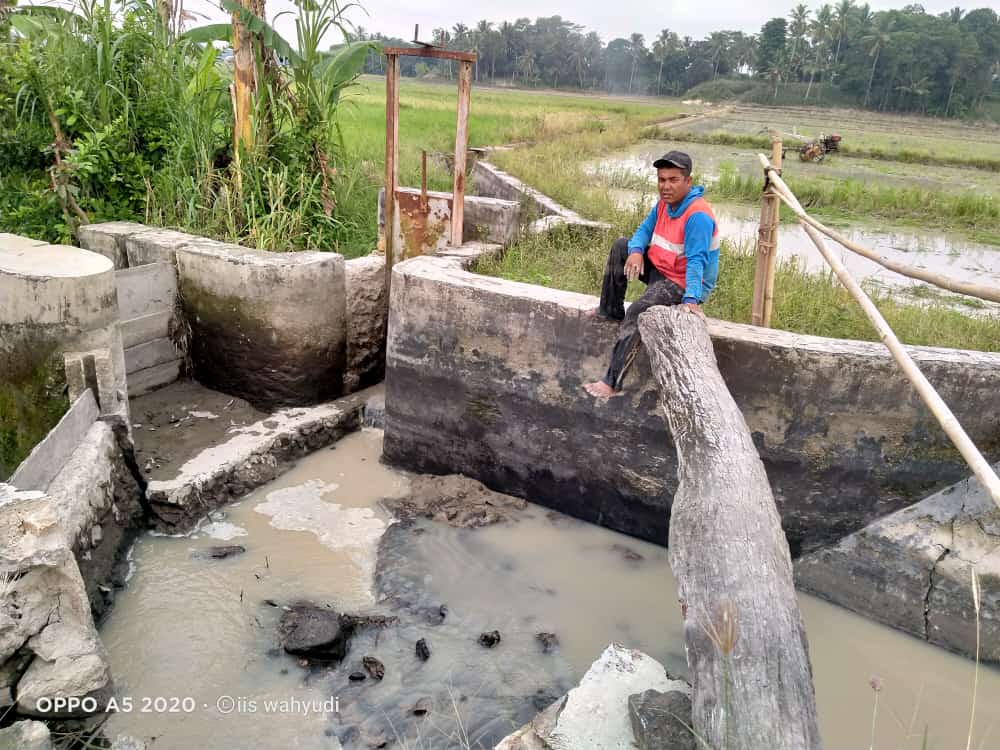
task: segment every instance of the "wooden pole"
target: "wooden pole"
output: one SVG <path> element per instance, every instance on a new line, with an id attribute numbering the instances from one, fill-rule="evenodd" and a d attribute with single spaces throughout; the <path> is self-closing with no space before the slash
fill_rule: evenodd
<path id="1" fill-rule="evenodd" d="M 839 260 L 829 251 L 818 231 L 807 222 L 801 222 L 805 231 L 842 283 L 859 304 L 906 377 L 910 380 L 922 399 L 961 454 L 973 472 L 989 493 L 996 505 L 1000 508 L 1000 479 L 969 437 L 947 405 L 933 387 L 910 356 L 876 307 Z M 759 158 L 774 185 L 797 214 L 806 212 L 781 178 L 776 174 L 764 155 L 759 153 Z"/>
<path id="2" fill-rule="evenodd" d="M 777 246 L 776 240 L 779 209 L 779 200 L 767 186 L 761 200 L 761 209 L 756 250 L 756 259 L 751 316 L 751 324 L 761 326 L 768 326 L 770 321 L 770 312 L 767 306 L 767 294 L 769 280 L 773 296 L 773 257 L 776 256 Z M 772 154 L 778 153 L 780 162 L 781 146 L 780 136 L 772 134 Z"/>
<path id="3" fill-rule="evenodd" d="M 394 241 L 394 222 L 396 207 L 396 192 L 398 185 L 398 126 L 399 104 L 399 57 L 390 53 L 387 57 L 386 72 L 386 139 L 385 162 L 385 187 L 383 207 L 384 241 L 385 248 L 386 298 L 388 304 L 391 275 L 397 252 Z"/>
<path id="4" fill-rule="evenodd" d="M 420 206 L 420 210 L 425 213 L 428 211 L 427 178 L 427 154 L 426 150 L 421 150 L 421 183 Z"/>
<path id="5" fill-rule="evenodd" d="M 462 244 L 464 219 L 464 204 L 466 163 L 468 142 L 468 123 L 471 101 L 472 62 L 461 60 L 458 79 L 458 96 L 457 125 L 454 158 L 453 198 L 451 220 L 451 246 L 458 246 Z"/>
<path id="6" fill-rule="evenodd" d="M 771 208 L 770 250 L 767 257 L 767 269 L 764 287 L 763 320 L 761 324 L 765 327 L 770 327 L 773 309 L 774 285 L 778 247 L 778 229 L 780 222 L 780 201 L 774 198 Z M 772 164 L 780 175 L 783 155 L 781 139 L 779 135 L 772 135 Z"/>
<path id="7" fill-rule="evenodd" d="M 682 307 L 655 307 L 639 316 L 638 326 L 658 384 L 662 409 L 677 450 L 679 484 L 671 505 L 668 550 L 682 609 L 687 659 L 692 687 L 693 728 L 698 747 L 732 750 L 822 750 L 805 630 L 795 593 L 790 552 L 763 464 L 746 423 L 719 371 L 709 333 L 703 320 Z"/>

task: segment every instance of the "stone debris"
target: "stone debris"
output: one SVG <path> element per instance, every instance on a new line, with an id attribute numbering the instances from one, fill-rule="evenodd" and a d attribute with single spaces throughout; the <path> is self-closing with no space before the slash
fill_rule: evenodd
<path id="1" fill-rule="evenodd" d="M 377 680 L 382 680 L 385 673 L 385 668 L 382 662 L 375 658 L 370 656 L 365 656 L 362 660 L 362 664 L 368 675 Z"/>
<path id="2" fill-rule="evenodd" d="M 976 655 L 976 610 L 972 587 L 973 570 L 979 587 L 980 613 L 979 656 L 982 661 L 1000 662 L 1000 620 L 993 615 L 1000 610 L 1000 513 L 978 480 L 970 477 L 905 509 L 882 518 L 830 546 L 800 558 L 795 564 L 796 586 L 854 611 L 971 658 Z"/>
<path id="3" fill-rule="evenodd" d="M 494 492 L 479 482 L 461 475 L 433 476 L 420 475 L 411 480 L 409 493 L 402 497 L 383 500 L 383 504 L 393 513 L 405 520 L 421 517 L 461 528 L 475 528 L 514 520 L 517 511 L 527 508 L 526 500 Z"/>
<path id="4" fill-rule="evenodd" d="M 415 645 L 415 652 L 417 657 L 424 661 L 428 660 L 430 658 L 431 652 L 425 638 L 420 638 Z"/>
<path id="5" fill-rule="evenodd" d="M 536 635 L 536 639 L 541 646 L 542 652 L 546 654 L 550 653 L 559 647 L 560 643 L 556 634 L 547 632 L 541 632 Z"/>
<path id="6" fill-rule="evenodd" d="M 689 694 L 689 688 L 685 682 L 672 679 L 660 663 L 640 651 L 625 648 L 618 644 L 610 644 L 589 669 L 578 686 L 544 710 L 533 720 L 498 743 L 495 750 L 576 750 L 583 747 L 589 750 L 635 750 L 636 745 L 629 713 L 629 697 L 648 690 Z M 648 745 L 652 747 L 673 748 L 672 745 Z"/>
<path id="7" fill-rule="evenodd" d="M 487 648 L 492 648 L 501 642 L 501 636 L 498 630 L 494 630 L 489 632 L 485 632 L 480 635 L 478 641 L 481 645 Z"/>
<path id="8" fill-rule="evenodd" d="M 648 690 L 641 693 L 629 696 L 628 703 L 629 715 L 638 750 L 697 750 L 699 745 L 692 731 L 692 708 L 690 696 L 687 691 L 677 690 L 666 692 Z"/>
<path id="9" fill-rule="evenodd" d="M 53 747 L 48 727 L 43 722 L 32 720 L 22 720 L 0 730 L 0 750 L 52 750 Z"/>

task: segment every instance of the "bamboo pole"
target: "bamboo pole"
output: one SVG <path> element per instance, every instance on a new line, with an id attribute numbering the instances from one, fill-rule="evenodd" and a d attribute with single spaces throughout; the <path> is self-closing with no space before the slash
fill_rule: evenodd
<path id="1" fill-rule="evenodd" d="M 805 231 L 842 283 L 859 304 L 904 374 L 912 383 L 920 396 L 996 504 L 1000 509 L 1000 479 L 964 430 L 950 409 L 924 375 L 905 349 L 881 314 L 864 291 L 843 265 L 828 249 L 818 231 L 807 222 L 801 222 Z M 794 195 L 773 168 L 763 154 L 759 154 L 759 159 L 777 190 L 784 196 L 797 215 L 805 211 Z"/>
<path id="2" fill-rule="evenodd" d="M 778 229 L 780 222 L 780 204 L 779 200 L 774 200 L 771 210 L 770 249 L 767 258 L 767 270 L 765 280 L 763 307 L 763 318 L 762 325 L 770 328 L 773 308 L 774 284 L 778 246 Z M 771 162 L 780 175 L 783 156 L 782 141 L 780 135 L 772 135 L 772 151 Z"/>
<path id="3" fill-rule="evenodd" d="M 453 199 L 452 204 L 450 245 L 457 246 L 462 245 L 464 218 L 464 202 L 468 140 L 468 124 L 471 98 L 472 62 L 461 61 L 458 79 L 458 97 L 457 120 L 454 161 Z"/>
<path id="4" fill-rule="evenodd" d="M 887 258 L 845 237 L 835 230 L 826 226 L 802 210 L 796 208 L 780 188 L 777 192 L 779 197 L 796 215 L 799 220 L 810 225 L 849 250 L 878 264 L 887 269 L 908 277 L 920 280 L 954 292 L 994 302 L 1000 302 L 1000 288 L 993 287 L 955 280 L 940 274 Z M 783 190 L 788 190 L 786 184 Z"/>
<path id="5" fill-rule="evenodd" d="M 779 211 L 779 199 L 770 188 L 766 187 L 762 196 L 760 219 L 756 249 L 756 263 L 754 279 L 751 321 L 752 325 L 765 326 L 769 325 L 770 315 L 767 305 L 767 292 L 770 280 L 771 295 L 773 298 L 773 280 L 774 266 L 773 259 L 776 254 L 777 246 L 776 240 Z M 780 136 L 772 134 L 772 159 L 777 152 L 778 158 L 777 163 L 780 169 L 781 147 Z"/>
<path id="6" fill-rule="evenodd" d="M 394 245 L 394 222 L 396 206 L 396 192 L 398 184 L 398 140 L 399 92 L 399 56 L 389 54 L 387 58 L 386 67 L 386 140 L 385 163 L 385 187 L 383 205 L 383 227 L 384 233 L 386 286 L 386 304 L 388 305 L 392 269 L 394 264 L 396 249 Z"/>

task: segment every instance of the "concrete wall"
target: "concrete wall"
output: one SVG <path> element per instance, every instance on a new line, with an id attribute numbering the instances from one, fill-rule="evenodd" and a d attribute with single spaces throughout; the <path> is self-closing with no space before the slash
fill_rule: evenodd
<path id="1" fill-rule="evenodd" d="M 426 257 L 408 261 L 394 268 L 387 352 L 385 457 L 394 464 L 418 471 L 466 474 L 497 490 L 526 497 L 584 519 L 665 544 L 670 501 L 676 486 L 676 460 L 644 351 L 637 359 L 623 396 L 596 404 L 580 387 L 603 374 L 617 325 L 582 315 L 596 304 L 596 298 L 471 274 L 446 259 Z M 963 463 L 880 345 L 811 337 L 712 321 L 711 328 L 720 368 L 758 443 L 792 547 L 810 549 L 833 541 L 966 475 Z M 914 347 L 916 359 L 979 446 L 995 460 L 1000 453 L 1000 426 L 994 406 L 1000 385 L 1000 355 Z"/>
<path id="2" fill-rule="evenodd" d="M 125 366 L 112 261 L 97 254 L 70 246 L 34 245 L 9 240 L 0 244 L 0 370 L 13 383 L 54 359 L 62 364 L 62 355 L 77 352 L 99 352 L 111 366 L 100 374 L 101 413 L 127 416 Z"/>
<path id="3" fill-rule="evenodd" d="M 189 350 L 195 379 L 207 386 L 243 398 L 259 408 L 318 403 L 342 394 L 346 355 L 345 265 L 342 255 L 316 252 L 273 253 L 229 245 L 194 243 L 176 250 L 180 296 L 191 335 Z"/>

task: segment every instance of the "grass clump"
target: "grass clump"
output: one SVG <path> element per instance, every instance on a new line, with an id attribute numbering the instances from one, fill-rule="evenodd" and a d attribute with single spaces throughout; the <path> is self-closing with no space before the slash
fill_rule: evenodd
<path id="1" fill-rule="evenodd" d="M 510 248 L 503 257 L 481 260 L 477 268 L 480 273 L 588 294 L 599 295 L 608 249 L 615 237 L 631 232 L 630 214 L 622 212 L 617 217 L 616 226 L 609 231 L 584 239 L 570 229 L 559 229 L 545 236 L 530 237 Z M 778 260 L 772 327 L 787 331 L 836 338 L 877 341 L 878 336 L 858 305 L 831 273 L 809 273 L 796 258 Z M 907 344 L 994 351 L 1000 351 L 1000 315 L 969 316 L 950 308 L 939 298 L 930 299 L 924 304 L 908 304 L 890 296 L 886 290 L 866 284 L 866 290 L 900 339 Z M 705 311 L 709 316 L 740 323 L 750 323 L 755 259 L 752 244 L 736 245 L 724 240 L 721 251 L 719 284 L 706 304 Z M 634 299 L 642 290 L 642 284 L 631 284 L 629 298 Z"/>

